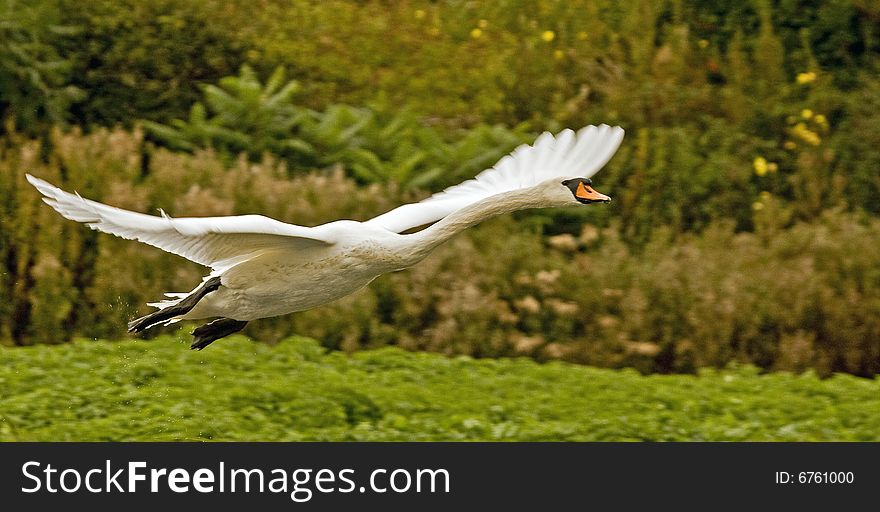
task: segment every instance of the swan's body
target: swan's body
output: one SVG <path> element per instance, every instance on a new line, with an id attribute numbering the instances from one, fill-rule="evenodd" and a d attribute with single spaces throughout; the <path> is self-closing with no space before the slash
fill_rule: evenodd
<path id="1" fill-rule="evenodd" d="M 623 129 L 589 126 L 576 133 L 567 129 L 555 137 L 546 132 L 531 146 L 521 146 L 476 178 L 450 188 L 418 203 L 407 204 L 365 222 L 342 220 L 313 227 L 296 226 L 258 215 L 194 218 L 175 218 L 135 213 L 81 198 L 28 174 L 27 179 L 45 196 L 43 200 L 66 218 L 86 223 L 89 227 L 125 238 L 138 240 L 212 268 L 212 272 L 200 286 L 188 293 L 166 294 L 172 299 L 152 304 L 160 310 L 130 323 L 130 330 L 139 331 L 157 324 L 218 317 L 222 319 L 196 329 L 193 348 L 202 348 L 214 340 L 241 329 L 247 321 L 301 311 L 331 302 L 364 287 L 381 274 L 410 267 L 425 258 L 432 250 L 462 230 L 487 218 L 523 209 L 603 202 L 610 198 L 592 190 L 589 179 L 611 158 L 623 138 Z M 432 223 L 429 227 L 408 235 L 401 232 Z"/>

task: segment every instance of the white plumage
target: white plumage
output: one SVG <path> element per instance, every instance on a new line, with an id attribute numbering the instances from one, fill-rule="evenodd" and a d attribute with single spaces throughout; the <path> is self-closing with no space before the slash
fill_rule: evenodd
<path id="1" fill-rule="evenodd" d="M 175 299 L 152 304 L 161 310 L 131 323 L 137 332 L 151 326 L 183 319 L 222 318 L 196 330 L 193 348 L 200 349 L 216 339 L 241 329 L 246 321 L 304 310 L 335 300 L 362 287 L 383 273 L 408 267 L 420 261 L 437 246 L 467 227 L 492 216 L 526 208 L 564 206 L 609 200 L 591 188 L 589 178 L 606 164 L 622 142 L 623 129 L 603 125 L 585 127 L 576 133 L 568 129 L 555 136 L 545 132 L 531 146 L 523 145 L 475 178 L 449 188 L 418 203 L 404 205 L 364 222 L 344 220 L 313 227 L 293 225 L 259 215 L 192 218 L 172 218 L 162 212 L 159 216 L 136 213 L 92 201 L 64 191 L 43 180 L 27 175 L 27 180 L 45 196 L 43 200 L 67 219 L 85 223 L 91 228 L 128 239 L 137 240 L 211 268 L 213 272 L 193 292 L 165 294 Z M 433 223 L 429 228 L 402 236 L 403 231 Z"/>
<path id="2" fill-rule="evenodd" d="M 399 233 L 408 229 L 434 222 L 467 205 L 496 194 L 534 186 L 546 180 L 558 177 L 575 177 L 590 178 L 603 167 L 616 151 L 622 141 L 624 132 L 621 128 L 604 125 L 597 127 L 592 125 L 583 128 L 576 133 L 568 128 L 555 137 L 545 131 L 533 145 L 521 145 L 494 165 L 474 178 L 446 189 L 418 203 L 404 205 L 372 219 L 367 222 Z"/>
<path id="3" fill-rule="evenodd" d="M 40 179 L 27 175 L 27 180 L 45 196 L 43 200 L 67 219 L 85 223 L 91 228 L 127 239 L 137 240 L 217 270 L 221 270 L 247 258 L 255 252 L 269 247 L 290 248 L 306 247 L 312 245 L 326 245 L 330 243 L 314 233 L 314 229 L 285 223 L 261 215 L 191 218 L 171 218 L 162 212 L 161 216 L 148 215 L 129 211 L 82 198 L 79 194 L 68 193 Z"/>

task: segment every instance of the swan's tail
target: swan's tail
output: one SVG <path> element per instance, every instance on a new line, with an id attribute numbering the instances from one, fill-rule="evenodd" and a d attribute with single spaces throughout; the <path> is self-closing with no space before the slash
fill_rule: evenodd
<path id="1" fill-rule="evenodd" d="M 129 322 L 128 327 L 129 332 L 140 332 L 153 326 L 161 324 L 165 325 L 176 322 L 184 315 L 194 308 L 197 303 L 206 295 L 218 289 L 221 285 L 221 276 L 215 276 L 208 279 L 199 287 L 189 294 L 174 293 L 165 295 L 178 298 L 149 304 L 159 310 Z"/>

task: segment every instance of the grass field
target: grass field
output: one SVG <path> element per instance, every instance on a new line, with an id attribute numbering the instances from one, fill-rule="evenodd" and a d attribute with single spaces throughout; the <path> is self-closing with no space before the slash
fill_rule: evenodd
<path id="1" fill-rule="evenodd" d="M 558 363 L 540 364 L 524 359 L 476 360 L 388 348 L 349 354 L 323 351 L 313 339 L 293 338 L 274 346 L 254 343 L 243 337 L 226 338 L 202 352 L 190 352 L 182 337 L 164 336 L 152 341 L 92 342 L 0 350 L 0 441 L 329 440 L 684 441 L 708 440 L 809 441 L 880 440 L 880 381 L 841 375 L 822 381 L 811 375 L 760 374 L 753 368 L 706 371 L 697 376 L 681 375 L 642 376 L 630 370 L 616 371 Z"/>

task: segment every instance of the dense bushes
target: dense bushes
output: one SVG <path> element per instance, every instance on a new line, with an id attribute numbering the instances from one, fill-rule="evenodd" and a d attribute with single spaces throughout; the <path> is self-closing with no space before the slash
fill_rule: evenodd
<path id="1" fill-rule="evenodd" d="M 56 1 L 46 1 L 33 3 L 10 0 L 0 4 L 0 118 L 7 122 L 17 122 L 21 128 L 36 132 L 38 126 L 53 122 L 60 123 L 68 120 L 68 110 L 72 102 L 83 97 L 83 91 L 72 85 L 73 63 L 61 49 L 62 43 L 78 33 L 77 27 L 63 24 L 61 11 Z"/>
<path id="2" fill-rule="evenodd" d="M 583 124 L 600 119 L 640 126 L 658 120 L 656 109 L 677 110 L 677 120 L 698 120 L 694 99 L 712 113 L 721 97 L 741 90 L 744 84 L 759 91 L 759 100 L 769 97 L 791 76 L 816 68 L 828 71 L 839 85 L 852 88 L 859 68 L 875 63 L 880 41 L 878 19 L 868 1 L 836 0 L 832 2 L 768 1 L 721 3 L 702 0 L 635 1 L 619 2 L 606 0 L 529 2 L 516 0 L 497 2 L 351 2 L 331 0 L 319 3 L 271 1 L 254 14 L 246 39 L 253 43 L 254 55 L 267 72 L 279 63 L 293 68 L 304 83 L 307 100 L 313 108 L 339 101 L 361 105 L 379 96 L 457 125 L 483 121 L 513 124 L 530 119 L 543 127 L 561 124 Z M 732 46 L 743 54 L 752 72 L 751 78 L 741 76 L 726 60 Z"/>
<path id="3" fill-rule="evenodd" d="M 634 366 L 645 371 L 686 371 L 736 360 L 770 368 L 870 374 L 880 371 L 880 256 L 872 249 L 880 240 L 880 220 L 829 210 L 812 223 L 784 228 L 791 213 L 785 202 L 766 194 L 751 212 L 755 233 L 735 232 L 732 221 L 711 221 L 700 235 L 676 235 L 673 229 L 658 230 L 641 249 L 624 243 L 615 224 L 599 229 L 593 221 L 606 216 L 617 217 L 622 206 L 573 209 L 587 221 L 576 235 L 565 233 L 547 238 L 541 235 L 541 212 L 497 219 L 468 231 L 413 269 L 380 278 L 369 288 L 332 305 L 286 317 L 255 322 L 247 332 L 269 342 L 296 332 L 316 337 L 327 346 L 347 350 L 390 344 L 411 348 L 481 356 L 524 355 L 610 366 Z M 269 158 L 254 164 L 242 158 L 230 169 L 208 150 L 189 155 L 145 148 L 141 134 L 115 130 L 88 135 L 54 133 L 47 163 L 41 162 L 39 143 L 25 141 L 5 148 L 0 163 L 0 180 L 6 200 L 0 228 L 5 296 L 11 297 L 0 310 L 0 336 L 20 344 L 61 342 L 75 332 L 90 337 L 116 337 L 124 334 L 125 322 L 165 291 L 187 291 L 198 283 L 203 269 L 152 248 L 97 233 L 58 217 L 22 179 L 25 170 L 114 205 L 147 212 L 163 206 L 171 215 L 216 215 L 257 212 L 306 226 L 339 218 L 365 219 L 418 196 L 402 193 L 393 185 L 359 186 L 336 171 L 289 177 L 284 165 Z"/>
<path id="4" fill-rule="evenodd" d="M 11 3 L 7 24 L 27 28 L 32 8 L 44 22 L 36 39 L 74 65 L 61 79 L 86 93 L 71 113 L 76 124 L 130 124 L 138 118 L 162 122 L 185 117 L 198 96 L 198 86 L 232 74 L 246 62 L 264 76 L 283 65 L 302 86 L 302 103 L 320 111 L 337 102 L 360 106 L 381 102 L 396 108 L 403 105 L 443 126 L 531 122 L 539 129 L 604 121 L 642 126 L 660 123 L 700 123 L 703 115 L 729 117 L 739 122 L 761 111 L 724 112 L 723 103 L 763 107 L 773 103 L 787 80 L 802 72 L 815 71 L 830 79 L 836 91 L 855 89 L 861 70 L 874 68 L 880 43 L 880 20 L 870 2 L 851 0 L 816 2 L 758 0 L 726 4 L 696 0 L 614 2 L 607 0 L 529 2 L 518 0 L 499 2 L 378 2 L 261 0 L 118 1 L 39 0 Z M 55 29 L 63 13 L 63 26 L 77 30 L 62 36 Z"/>
<path id="5" fill-rule="evenodd" d="M 235 72 L 245 58 L 246 44 L 235 38 L 237 26 L 248 15 L 239 8 L 244 2 L 230 2 L 219 0 L 189 0 L 182 2 L 171 0 L 51 0 L 60 4 L 68 24 L 79 28 L 78 37 L 65 41 L 63 47 L 75 64 L 70 82 L 85 92 L 85 97 L 74 106 L 72 114 L 76 123 L 84 126 L 122 124 L 130 125 L 138 119 L 165 120 L 182 115 L 198 97 L 198 85 L 202 82 L 213 81 Z"/>
<path id="6" fill-rule="evenodd" d="M 339 104 L 319 112 L 303 107 L 294 100 L 301 85 L 295 81 L 286 81 L 284 68 L 277 68 L 264 85 L 249 66 L 243 66 L 238 76 L 223 77 L 218 86 L 208 84 L 203 87 L 204 103 L 196 102 L 187 120 L 175 119 L 169 125 L 144 120 L 144 126 L 155 139 L 171 148 L 191 151 L 198 148 L 216 150 L 228 160 L 245 153 L 251 160 L 258 160 L 266 153 L 282 158 L 292 171 L 339 165 L 361 183 L 396 183 L 404 188 L 442 188 L 470 178 L 492 165 L 516 146 L 531 140 L 521 125 L 518 129 L 481 125 L 465 132 L 459 140 L 446 141 L 443 132 L 422 123 L 418 117 L 407 111 L 385 112 Z"/>
<path id="7" fill-rule="evenodd" d="M 188 351 L 183 336 L 163 336 L 147 343 L 78 341 L 64 346 L 0 349 L 0 441 L 595 441 L 880 441 L 880 382 L 840 374 L 823 381 L 810 374 L 796 376 L 782 372 L 761 376 L 753 367 L 736 367 L 720 371 L 703 370 L 699 375 L 641 375 L 629 370 L 608 370 L 557 363 L 539 364 L 524 358 L 495 360 L 445 357 L 390 348 L 360 352 L 351 356 L 322 350 L 315 340 L 295 336 L 272 348 L 235 335 L 203 352 Z"/>

